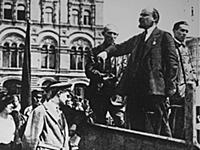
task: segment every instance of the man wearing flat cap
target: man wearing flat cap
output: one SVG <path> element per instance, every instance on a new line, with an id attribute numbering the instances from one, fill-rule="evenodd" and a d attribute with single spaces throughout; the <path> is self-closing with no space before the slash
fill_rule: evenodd
<path id="1" fill-rule="evenodd" d="M 32 90 L 31 94 L 32 98 L 32 105 L 29 106 L 25 108 L 24 112 L 24 116 L 25 115 L 28 117 L 33 110 L 34 109 L 38 106 L 42 104 L 45 100 L 44 95 L 43 97 L 44 90 L 41 88 L 37 88 L 33 90 Z"/>
<path id="2" fill-rule="evenodd" d="M 95 115 L 95 122 L 98 123 L 102 124 L 106 124 L 106 115 L 108 111 L 111 115 L 113 119 L 116 126 L 121 126 L 121 128 L 124 124 L 124 118 L 123 111 L 120 110 L 115 108 L 114 107 L 111 102 L 110 99 L 115 93 L 114 92 L 115 87 L 118 79 L 116 65 L 117 67 L 117 62 L 115 58 L 111 58 L 107 59 L 104 61 L 98 57 L 96 56 L 100 53 L 106 48 L 112 45 L 115 45 L 115 41 L 118 35 L 118 32 L 116 26 L 112 24 L 108 24 L 103 28 L 102 35 L 104 36 L 104 40 L 102 44 L 92 49 L 89 54 L 88 58 L 86 62 L 85 70 L 86 76 L 90 79 L 90 83 L 86 93 L 87 97 L 90 101 L 90 105 Z"/>
<path id="3" fill-rule="evenodd" d="M 44 103 L 33 110 L 28 119 L 26 128 L 24 134 L 23 141 L 23 149 L 26 150 L 34 150 L 38 149 L 43 150 L 43 149 L 48 150 L 69 150 L 69 144 L 68 146 L 69 138 L 69 131 L 68 124 L 64 115 L 60 108 L 61 108 L 61 106 L 66 104 L 69 99 L 70 99 L 68 90 L 71 86 L 71 84 L 65 83 L 57 83 L 50 86 L 47 92 L 48 96 L 49 99 Z"/>

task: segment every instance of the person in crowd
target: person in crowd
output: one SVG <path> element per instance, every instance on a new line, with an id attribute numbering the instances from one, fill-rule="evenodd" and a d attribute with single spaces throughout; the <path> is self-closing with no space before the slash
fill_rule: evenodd
<path id="1" fill-rule="evenodd" d="M 19 95 L 15 94 L 13 94 L 13 99 L 14 99 L 13 103 L 14 107 L 13 109 L 19 112 L 21 111 L 21 105 L 20 100 L 21 102 Z"/>
<path id="2" fill-rule="evenodd" d="M 13 111 L 13 107 L 14 107 L 13 103 L 13 99 L 8 95 L 6 91 L 0 91 L 0 150 L 12 150 L 15 136 L 15 133 L 16 129 L 14 120 L 10 113 Z"/>
<path id="3" fill-rule="evenodd" d="M 116 107 L 111 103 L 110 99 L 114 94 L 115 96 L 115 87 L 118 80 L 117 75 L 116 65 L 116 61 L 115 58 L 109 58 L 104 61 L 100 58 L 96 56 L 103 51 L 103 50 L 111 45 L 115 45 L 115 41 L 118 35 L 118 32 L 116 26 L 112 24 L 108 24 L 103 28 L 102 35 L 104 36 L 104 40 L 102 44 L 92 49 L 89 54 L 88 59 L 86 62 L 85 70 L 86 76 L 90 79 L 90 83 L 87 89 L 87 98 L 89 99 L 91 107 L 94 113 L 95 117 L 96 117 L 94 121 L 97 123 L 106 124 L 106 116 L 107 112 L 109 112 L 113 119 L 116 126 L 124 126 L 124 111 L 122 108 L 124 107 L 123 103 L 121 107 Z"/>
<path id="4" fill-rule="evenodd" d="M 14 120 L 16 128 L 15 139 L 15 150 L 21 150 L 21 140 L 24 130 L 25 124 L 27 120 L 27 119 L 21 112 L 21 108 L 20 99 L 19 95 L 15 94 L 14 94 L 10 95 L 10 96 L 13 101 L 13 109 L 11 113 L 12 116 Z"/>
<path id="5" fill-rule="evenodd" d="M 40 88 L 36 88 L 38 89 L 34 89 L 31 93 L 32 99 L 32 105 L 31 105 L 26 108 L 25 107 L 24 114 L 25 115 L 28 117 L 32 111 L 34 109 L 38 106 L 42 104 L 45 100 L 44 95 L 43 97 L 44 90 Z"/>
<path id="6" fill-rule="evenodd" d="M 196 86 L 197 80 L 196 74 L 193 67 L 191 60 L 191 54 L 185 44 L 185 40 L 189 31 L 189 26 L 187 22 L 185 21 L 179 21 L 174 24 L 173 28 L 174 40 L 176 48 L 177 56 L 178 54 L 179 66 L 178 75 L 176 80 L 177 82 L 177 90 L 175 94 L 170 100 L 171 106 L 170 121 L 170 125 L 172 132 L 173 137 L 178 138 L 183 138 L 184 136 L 184 111 L 186 91 L 186 85 L 189 84 Z"/>
<path id="7" fill-rule="evenodd" d="M 175 94 L 176 90 L 175 80 L 177 75 L 178 65 L 178 59 L 173 38 L 169 33 L 158 28 L 157 25 L 159 21 L 160 16 L 158 10 L 154 8 L 143 8 L 140 14 L 139 21 L 139 27 L 145 31 L 134 36 L 128 40 L 119 44 L 113 45 L 105 49 L 97 55 L 104 60 L 113 56 L 119 56 L 127 54 L 130 54 L 130 56 L 127 67 L 119 83 L 117 88 L 118 94 L 127 96 L 127 111 L 130 123 L 131 129 L 142 131 L 149 132 L 160 135 L 171 136 L 171 131 L 169 125 L 166 101 L 166 97 L 170 97 Z"/>
<path id="8" fill-rule="evenodd" d="M 69 150 L 69 131 L 68 124 L 64 115 L 61 109 L 62 106 L 66 104 L 69 99 L 68 98 L 66 90 L 67 89 L 71 86 L 71 84 L 61 83 L 55 83 L 57 84 L 53 84 L 48 88 L 48 92 L 47 94 L 48 100 L 41 105 L 40 105 L 33 110 L 28 119 L 23 139 L 23 149 L 26 150 L 34 150 L 38 149 L 43 150 L 43 149 L 47 150 L 58 149 Z"/>

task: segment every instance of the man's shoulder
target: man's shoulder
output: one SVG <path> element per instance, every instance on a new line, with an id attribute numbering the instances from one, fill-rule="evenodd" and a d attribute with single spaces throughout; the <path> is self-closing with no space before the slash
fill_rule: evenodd
<path id="1" fill-rule="evenodd" d="M 157 29 L 160 34 L 166 36 L 164 35 L 172 37 L 171 33 L 165 30 L 157 28 Z"/>
<path id="2" fill-rule="evenodd" d="M 100 44 L 92 48 L 92 51 L 95 51 L 102 48 L 104 45 L 103 43 Z"/>
<path id="3" fill-rule="evenodd" d="M 33 113 L 38 114 L 44 114 L 45 112 L 45 108 L 44 104 L 37 106 L 34 110 L 33 108 Z"/>
<path id="4" fill-rule="evenodd" d="M 105 48 L 104 44 L 101 44 L 93 48 L 92 49 L 92 54 L 94 55 L 98 55 L 98 53 L 99 53 L 105 49 Z"/>

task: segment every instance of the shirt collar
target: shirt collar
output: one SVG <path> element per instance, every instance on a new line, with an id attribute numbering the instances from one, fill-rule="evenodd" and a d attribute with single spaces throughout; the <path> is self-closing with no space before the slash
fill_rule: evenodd
<path id="1" fill-rule="evenodd" d="M 177 39 L 174 37 L 175 45 L 179 46 L 178 47 L 182 46 L 185 47 L 185 44 L 181 42 Z"/>
<path id="2" fill-rule="evenodd" d="M 156 25 L 154 25 L 147 30 L 147 34 L 145 38 L 145 41 L 149 38 L 153 31 L 156 27 Z"/>
<path id="3" fill-rule="evenodd" d="M 55 111 L 59 110 L 59 105 L 58 105 L 51 101 L 49 101 L 48 104 L 51 109 Z"/>

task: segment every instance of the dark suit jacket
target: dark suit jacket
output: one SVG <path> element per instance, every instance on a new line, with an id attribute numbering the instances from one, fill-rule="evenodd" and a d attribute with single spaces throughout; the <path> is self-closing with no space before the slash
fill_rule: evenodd
<path id="1" fill-rule="evenodd" d="M 89 87 L 87 89 L 87 98 L 90 99 L 90 97 L 98 96 L 101 95 L 105 96 L 111 95 L 112 92 L 110 91 L 113 91 L 115 84 L 115 83 L 117 80 L 115 77 L 116 71 L 115 64 L 113 68 L 112 64 L 111 59 L 106 59 L 105 63 L 104 65 L 103 60 L 100 60 L 97 56 L 100 52 L 104 51 L 109 45 L 107 45 L 104 43 L 92 49 L 89 54 L 86 62 L 85 71 L 86 76 L 90 79 Z M 104 81 L 103 78 L 102 74 L 113 75 L 113 78 L 109 79 L 111 80 Z"/>
<path id="2" fill-rule="evenodd" d="M 119 94 L 123 95 L 127 95 L 134 92 L 133 87 L 137 88 L 138 85 L 132 85 L 135 84 L 134 80 L 136 77 L 136 73 L 138 72 L 138 68 L 143 70 L 143 74 L 145 82 L 144 81 L 145 85 L 142 86 L 146 88 L 145 92 L 150 95 L 164 95 L 168 96 L 174 94 L 175 90 L 176 90 L 175 81 L 177 75 L 178 67 L 178 58 L 176 53 L 175 46 L 172 36 L 167 32 L 161 30 L 156 27 L 146 42 L 146 46 L 143 54 L 140 60 L 140 64 L 138 60 L 137 62 L 136 54 L 140 49 L 139 44 L 142 37 L 142 33 L 138 35 L 134 36 L 128 40 L 120 44 L 113 46 L 111 46 L 105 50 L 108 54 L 108 57 L 115 56 L 119 56 L 131 53 L 126 71 L 123 75 L 118 87 Z"/>

